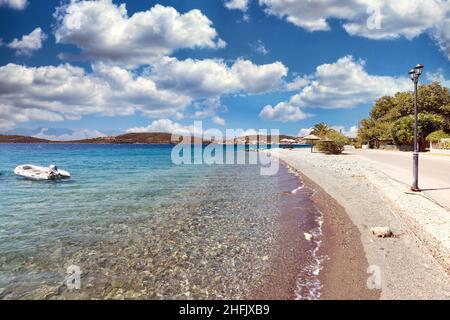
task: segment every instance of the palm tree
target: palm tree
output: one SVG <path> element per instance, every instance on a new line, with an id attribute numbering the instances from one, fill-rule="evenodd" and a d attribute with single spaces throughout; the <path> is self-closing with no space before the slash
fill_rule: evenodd
<path id="1" fill-rule="evenodd" d="M 315 124 L 311 133 L 312 134 L 323 138 L 324 137 L 328 135 L 332 130 L 327 124 L 322 122 L 322 123 Z"/>

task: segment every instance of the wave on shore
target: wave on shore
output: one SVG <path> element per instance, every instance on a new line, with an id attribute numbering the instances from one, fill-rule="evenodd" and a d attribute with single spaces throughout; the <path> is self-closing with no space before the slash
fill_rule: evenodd
<path id="1" fill-rule="evenodd" d="M 320 299 L 322 284 L 319 277 L 320 272 L 323 268 L 322 263 L 326 257 L 320 254 L 320 250 L 322 242 L 323 232 L 322 234 L 323 214 L 311 200 L 311 198 L 314 194 L 315 190 L 304 183 L 297 172 L 290 166 L 286 165 L 288 169 L 289 174 L 296 176 L 299 180 L 300 185 L 291 191 L 291 194 L 299 195 L 305 206 L 311 206 L 310 210 L 306 210 L 314 217 L 313 221 L 308 223 L 312 228 L 308 230 L 304 230 L 305 234 L 305 240 L 309 241 L 310 245 L 304 258 L 301 269 L 297 276 L 295 292 L 295 300 L 315 300 Z"/>

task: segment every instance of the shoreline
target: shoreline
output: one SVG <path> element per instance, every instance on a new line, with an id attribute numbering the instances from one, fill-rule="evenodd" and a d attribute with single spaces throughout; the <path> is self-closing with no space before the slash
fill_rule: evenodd
<path id="1" fill-rule="evenodd" d="M 380 290 L 375 289 L 371 290 L 367 288 L 367 279 L 370 275 L 367 273 L 368 263 L 361 240 L 361 234 L 349 217 L 344 208 L 319 185 L 297 170 L 297 172 L 305 184 L 313 188 L 315 192 L 312 198 L 313 201 L 323 214 L 323 242 L 319 250 L 320 255 L 326 256 L 319 277 L 322 285 L 320 300 L 376 300 L 380 299 Z"/>
<path id="2" fill-rule="evenodd" d="M 275 247 L 276 254 L 271 258 L 270 269 L 263 279 L 263 283 L 250 299 L 301 300 L 312 300 L 323 299 L 327 300 L 354 299 L 374 300 L 380 298 L 380 290 L 368 290 L 366 282 L 369 276 L 366 272 L 369 265 L 360 239 L 361 235 L 358 229 L 349 218 L 344 208 L 340 205 L 316 183 L 282 160 L 279 175 L 279 187 L 282 198 L 281 203 L 279 222 L 280 227 Z M 311 240 L 306 239 L 305 232 L 312 235 Z"/>
<path id="3" fill-rule="evenodd" d="M 381 287 L 380 299 L 450 299 L 450 279 L 447 271 L 423 238 L 419 237 L 403 215 L 405 214 L 396 202 L 391 198 L 399 193 L 398 201 L 402 200 L 402 190 L 395 191 L 396 186 L 386 177 L 374 178 L 372 172 L 375 168 L 367 168 L 366 162 L 355 155 L 349 154 L 333 156 L 297 150 L 277 150 L 266 151 L 272 156 L 277 157 L 295 169 L 318 185 L 344 208 L 349 218 L 359 231 L 362 246 L 369 265 L 378 270 Z M 390 238 L 378 238 L 372 235 L 370 229 L 376 226 L 389 226 L 395 236 Z M 349 267 L 351 263 L 344 260 L 341 269 Z M 414 198 L 410 201 L 421 201 Z M 371 274 L 366 274 L 367 280 Z M 379 180 L 385 183 L 380 185 Z"/>
<path id="4" fill-rule="evenodd" d="M 311 232 L 321 226 L 318 222 L 322 215 L 316 208 L 311 200 L 312 190 L 305 188 L 303 183 L 296 174 L 294 174 L 288 166 L 282 165 L 277 175 L 278 191 L 280 198 L 279 214 L 276 220 L 278 230 L 271 250 L 272 254 L 269 261 L 269 268 L 261 278 L 261 284 L 255 288 L 254 293 L 248 298 L 259 300 L 294 300 L 300 294 L 314 296 L 319 288 L 315 282 L 316 275 L 307 273 L 316 267 L 315 254 L 317 243 L 305 239 L 304 232 Z M 300 289 L 298 282 L 300 277 L 306 281 Z"/>

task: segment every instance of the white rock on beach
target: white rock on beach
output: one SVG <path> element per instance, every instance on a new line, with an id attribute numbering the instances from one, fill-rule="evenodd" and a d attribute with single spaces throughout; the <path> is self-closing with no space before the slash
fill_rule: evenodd
<path id="1" fill-rule="evenodd" d="M 308 233 L 304 232 L 304 236 L 307 241 L 309 241 L 314 237 L 309 233 Z"/>
<path id="2" fill-rule="evenodd" d="M 393 235 L 393 234 L 389 227 L 375 227 L 371 228 L 371 231 L 375 236 L 383 238 L 388 237 L 392 237 Z"/>

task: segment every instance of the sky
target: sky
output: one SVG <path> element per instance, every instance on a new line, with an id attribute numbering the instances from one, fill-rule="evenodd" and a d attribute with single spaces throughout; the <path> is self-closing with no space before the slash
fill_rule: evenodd
<path id="1" fill-rule="evenodd" d="M 377 97 L 413 89 L 407 72 L 418 63 L 425 65 L 422 83 L 438 80 L 448 88 L 450 80 L 450 2 L 445 0 L 246 0 L 132 1 L 118 0 L 74 1 L 0 0 L 0 132 L 28 134 L 45 138 L 67 140 L 132 132 L 171 131 L 177 129 L 191 129 L 195 121 L 203 120 L 203 128 L 232 129 L 279 129 L 282 134 L 305 135 L 315 123 L 324 122 L 350 136 L 355 134 L 359 121 L 366 116 Z"/>

